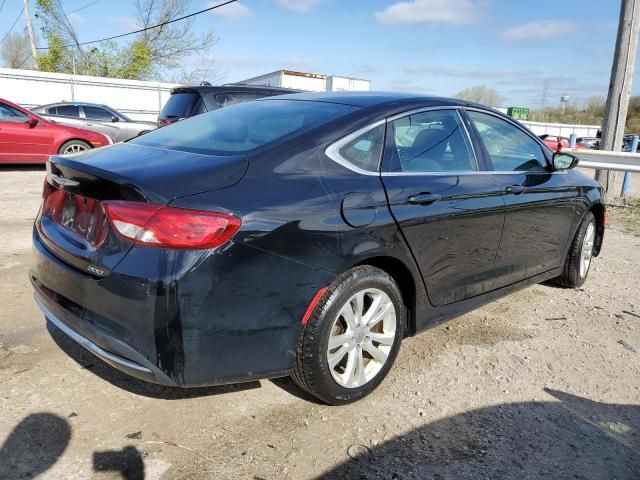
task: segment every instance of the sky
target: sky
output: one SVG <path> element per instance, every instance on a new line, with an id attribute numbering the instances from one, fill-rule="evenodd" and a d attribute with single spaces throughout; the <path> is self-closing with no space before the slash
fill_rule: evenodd
<path id="1" fill-rule="evenodd" d="M 195 17 L 194 30 L 200 33 L 212 28 L 220 40 L 210 50 L 189 60 L 187 68 L 213 64 L 227 82 L 233 82 L 281 69 L 289 69 L 367 79 L 372 82 L 372 89 L 423 92 L 436 95 L 453 96 L 462 89 L 482 85 L 496 89 L 504 99 L 504 106 L 539 107 L 544 84 L 548 84 L 547 105 L 559 104 L 561 95 L 566 94 L 579 104 L 594 96 L 606 97 L 620 7 L 619 0 L 243 0 Z M 135 0 L 61 0 L 82 42 L 135 30 Z M 7 0 L 0 13 L 0 37 L 6 31 L 22 7 L 22 0 Z M 191 12 L 222 1 L 192 0 Z M 635 75 L 633 93 L 640 94 L 640 75 Z"/>

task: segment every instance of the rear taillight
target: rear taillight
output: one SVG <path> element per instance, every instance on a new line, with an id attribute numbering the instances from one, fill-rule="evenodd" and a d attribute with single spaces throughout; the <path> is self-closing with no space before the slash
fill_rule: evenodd
<path id="1" fill-rule="evenodd" d="M 239 229 L 241 225 L 241 219 L 230 214 L 170 207 L 140 202 L 118 201 L 104 201 L 102 205 L 109 220 L 117 233 L 122 237 L 136 244 L 154 247 L 182 249 L 205 249 L 217 247 L 227 242 Z"/>

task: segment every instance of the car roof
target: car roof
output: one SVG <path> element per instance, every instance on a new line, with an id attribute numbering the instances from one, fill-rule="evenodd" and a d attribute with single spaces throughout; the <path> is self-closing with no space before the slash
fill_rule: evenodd
<path id="1" fill-rule="evenodd" d="M 55 102 L 57 103 L 53 103 L 44 105 L 42 105 L 35 108 L 43 108 L 57 106 L 73 105 L 80 106 L 85 106 L 102 107 L 110 109 L 112 109 L 112 107 L 110 107 L 104 104 L 93 103 L 89 102 Z"/>
<path id="2" fill-rule="evenodd" d="M 220 93 L 229 92 L 239 92 L 243 91 L 250 92 L 265 92 L 263 93 L 280 92 L 286 93 L 303 92 L 300 90 L 290 89 L 284 88 L 258 85 L 240 84 L 226 84 L 217 86 L 207 85 L 185 86 L 173 87 L 170 94 L 190 92 L 199 92 L 197 93 L 208 92 Z"/>
<path id="3" fill-rule="evenodd" d="M 272 100 L 284 100 L 282 99 L 317 101 L 335 103 L 355 106 L 360 107 L 367 107 L 382 106 L 386 104 L 393 104 L 404 105 L 413 103 L 428 106 L 428 105 L 465 106 L 477 106 L 486 109 L 486 106 L 479 105 L 472 102 L 451 98 L 426 95 L 422 94 L 401 92 L 365 91 L 361 92 L 310 92 L 282 95 Z M 266 101 L 266 98 L 259 101 Z"/>

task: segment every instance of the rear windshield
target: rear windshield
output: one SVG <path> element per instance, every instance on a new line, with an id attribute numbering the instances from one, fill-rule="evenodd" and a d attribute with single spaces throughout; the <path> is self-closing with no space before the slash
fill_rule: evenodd
<path id="1" fill-rule="evenodd" d="M 176 93 L 170 96 L 161 113 L 161 118 L 183 118 L 191 116 L 191 111 L 196 103 L 200 98 L 200 94 L 193 92 L 189 92 L 185 93 Z"/>
<path id="2" fill-rule="evenodd" d="M 360 107 L 322 102 L 269 99 L 237 104 L 193 117 L 134 139 L 131 143 L 203 154 L 222 155 L 230 155 L 248 152 L 272 143 L 274 144 L 318 127 L 335 119 L 359 109 Z"/>

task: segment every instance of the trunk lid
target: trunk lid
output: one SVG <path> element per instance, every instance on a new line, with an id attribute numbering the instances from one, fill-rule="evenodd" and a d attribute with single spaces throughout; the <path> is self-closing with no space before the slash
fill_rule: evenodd
<path id="1" fill-rule="evenodd" d="M 245 173 L 248 165 L 246 158 L 237 157 L 218 157 L 135 145 L 122 144 L 91 151 L 80 156 L 52 156 L 47 164 L 47 179 L 44 189 L 42 206 L 36 222 L 36 228 L 42 241 L 48 249 L 64 262 L 99 278 L 109 274 L 132 248 L 133 244 L 117 235 L 110 223 L 102 206 L 102 200 L 121 200 L 145 202 L 166 205 L 176 198 L 212 190 L 222 189 L 237 183 Z"/>

